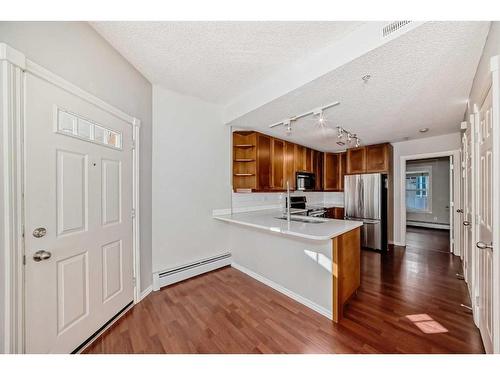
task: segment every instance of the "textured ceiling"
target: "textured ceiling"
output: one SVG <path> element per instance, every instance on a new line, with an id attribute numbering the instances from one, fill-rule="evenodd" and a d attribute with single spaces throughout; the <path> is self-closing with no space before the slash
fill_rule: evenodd
<path id="1" fill-rule="evenodd" d="M 361 24 L 361 22 L 91 22 L 92 26 L 117 50 L 153 83 L 158 84 L 175 91 L 200 98 L 210 102 L 225 104 L 237 95 L 251 88 L 258 81 L 266 78 L 286 64 L 291 64 L 312 53 L 334 43 Z"/>
<path id="2" fill-rule="evenodd" d="M 291 141 L 326 151 L 337 151 L 343 148 L 336 145 L 335 125 L 340 125 L 354 133 L 358 134 L 363 144 L 372 144 L 387 141 L 391 142 L 450 133 L 458 130 L 463 117 L 470 89 L 489 28 L 489 22 L 434 22 L 425 24 L 341 67 L 231 122 L 237 128 L 255 129 L 286 139 L 284 126 L 269 129 L 268 125 L 334 101 L 341 101 L 340 105 L 326 111 L 327 122 L 325 127 L 321 127 L 310 117 L 294 122 L 292 135 L 288 137 Z M 360 78 L 369 73 L 371 78 L 366 84 Z M 431 129 L 423 135 L 417 130 L 424 127 Z"/>

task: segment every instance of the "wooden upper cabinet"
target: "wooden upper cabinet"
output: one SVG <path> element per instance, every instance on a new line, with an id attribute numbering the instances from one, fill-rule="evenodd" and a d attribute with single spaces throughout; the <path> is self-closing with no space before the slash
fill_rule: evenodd
<path id="1" fill-rule="evenodd" d="M 285 178 L 285 141 L 275 138 L 271 138 L 271 159 L 272 175 L 271 186 L 273 189 L 282 190 L 286 187 L 284 182 Z"/>
<path id="2" fill-rule="evenodd" d="M 378 144 L 376 145 L 370 145 L 365 147 L 366 151 L 366 169 L 367 173 L 375 173 L 379 172 L 382 173 L 386 173 L 389 171 L 390 161 L 390 144 Z"/>
<path id="3" fill-rule="evenodd" d="M 323 190 L 323 153 L 319 151 L 313 150 L 313 173 L 315 173 L 315 179 L 316 177 L 315 186 L 315 190 L 319 191 Z"/>
<path id="4" fill-rule="evenodd" d="M 286 182 L 289 181 L 290 189 L 295 190 L 295 166 L 294 162 L 295 146 L 294 144 L 289 142 L 285 142 L 285 172 L 284 189 L 286 189 Z"/>
<path id="5" fill-rule="evenodd" d="M 295 171 L 306 171 L 306 148 L 303 146 L 296 144 L 295 145 L 295 153 L 294 157 L 295 167 Z"/>
<path id="6" fill-rule="evenodd" d="M 339 153 L 324 153 L 323 170 L 323 189 L 326 191 L 340 191 L 341 189 L 340 167 L 341 157 Z"/>
<path id="7" fill-rule="evenodd" d="M 346 152 L 338 153 L 339 157 L 339 189 L 340 191 L 344 191 L 344 177 L 346 173 L 347 169 L 347 154 Z"/>
<path id="8" fill-rule="evenodd" d="M 347 149 L 347 169 L 346 174 L 357 174 L 366 173 L 366 152 L 365 147 L 358 147 L 360 148 Z"/>
<path id="9" fill-rule="evenodd" d="M 347 150 L 347 174 L 374 173 L 390 173 L 391 168 L 392 148 L 390 144 L 387 143 L 383 144 L 379 144 L 350 149 Z"/>
<path id="10" fill-rule="evenodd" d="M 314 157 L 314 150 L 310 149 L 311 148 L 306 148 L 306 156 L 305 171 L 310 172 L 312 173 L 314 170 L 313 155 Z"/>
<path id="11" fill-rule="evenodd" d="M 272 182 L 271 179 L 271 168 L 272 170 L 271 161 L 271 137 L 258 133 L 257 134 L 257 153 L 257 182 L 258 190 L 270 190 Z"/>

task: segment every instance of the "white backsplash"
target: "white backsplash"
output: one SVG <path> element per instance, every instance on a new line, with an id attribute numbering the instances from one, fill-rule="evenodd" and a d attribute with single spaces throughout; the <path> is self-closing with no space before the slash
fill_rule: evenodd
<path id="1" fill-rule="evenodd" d="M 279 208 L 284 207 L 285 201 L 286 193 L 236 193 L 232 192 L 232 198 L 233 210 L 238 211 L 249 211 L 263 209 Z M 299 191 L 290 193 L 293 196 L 306 196 L 307 202 L 309 204 L 330 204 L 339 206 L 343 206 L 344 200 L 344 194 L 341 192 L 302 192 Z"/>

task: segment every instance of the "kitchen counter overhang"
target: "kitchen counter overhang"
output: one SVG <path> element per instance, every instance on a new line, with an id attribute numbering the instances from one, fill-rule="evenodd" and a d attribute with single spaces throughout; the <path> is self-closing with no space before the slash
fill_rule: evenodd
<path id="1" fill-rule="evenodd" d="M 266 284 L 337 322 L 342 318 L 344 306 L 360 286 L 360 228 L 363 222 L 331 219 L 322 219 L 320 223 L 289 222 L 279 218 L 282 214 L 279 210 L 268 210 L 215 216 L 213 218 L 231 225 L 227 227 L 230 234 L 229 245 L 233 254 L 233 266 Z"/>
<path id="2" fill-rule="evenodd" d="M 331 219 L 318 219 L 318 222 L 312 223 L 308 223 L 293 221 L 289 223 L 285 220 L 278 218 L 283 214 L 279 211 L 275 210 L 265 210 L 261 211 L 257 211 L 214 216 L 215 219 L 269 231 L 286 235 L 321 241 L 328 240 L 341 235 L 354 229 L 361 227 L 363 223 L 359 221 L 355 221 Z"/>

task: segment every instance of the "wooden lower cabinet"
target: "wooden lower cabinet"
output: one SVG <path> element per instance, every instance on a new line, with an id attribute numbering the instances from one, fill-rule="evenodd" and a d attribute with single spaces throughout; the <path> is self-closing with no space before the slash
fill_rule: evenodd
<path id="1" fill-rule="evenodd" d="M 360 237 L 360 227 L 350 231 L 332 239 L 332 252 L 333 274 L 332 280 L 333 284 L 332 297 L 332 317 L 334 322 L 338 322 L 342 319 L 344 307 L 349 298 L 356 292 L 360 285 L 360 258 L 361 254 Z"/>
<path id="2" fill-rule="evenodd" d="M 326 216 L 327 218 L 343 220 L 344 218 L 344 208 L 340 207 L 332 207 L 327 209 Z"/>

